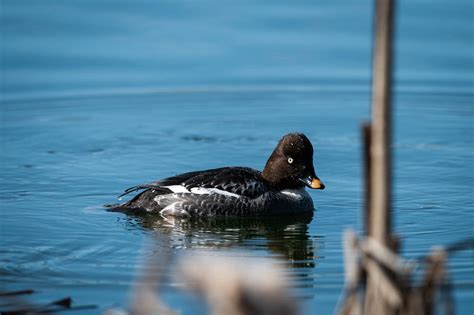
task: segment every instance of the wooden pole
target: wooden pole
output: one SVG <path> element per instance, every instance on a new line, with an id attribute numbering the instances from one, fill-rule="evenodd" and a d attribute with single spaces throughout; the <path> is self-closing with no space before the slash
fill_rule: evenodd
<path id="1" fill-rule="evenodd" d="M 391 230 L 390 206 L 391 200 L 391 159 L 390 155 L 391 125 L 391 96 L 392 74 L 392 39 L 393 17 L 393 4 L 394 0 L 376 0 L 375 42 L 373 72 L 372 123 L 371 131 L 370 170 L 371 190 L 369 204 L 371 208 L 371 223 L 369 234 L 383 244 L 387 244 L 390 236 Z"/>
<path id="2" fill-rule="evenodd" d="M 391 162 L 390 153 L 391 131 L 391 96 L 392 74 L 392 39 L 393 17 L 393 0 L 376 0 L 375 23 L 375 42 L 373 56 L 372 111 L 372 120 L 369 139 L 370 143 L 370 153 L 367 165 L 370 173 L 368 186 L 370 190 L 368 197 L 367 206 L 370 207 L 367 212 L 370 216 L 367 220 L 368 225 L 367 234 L 382 246 L 388 246 L 391 239 L 391 219 L 390 215 L 391 193 Z M 387 297 L 397 297 L 394 290 L 390 291 L 387 286 L 382 286 L 383 283 L 387 284 L 391 281 L 375 261 L 368 261 L 367 266 L 367 284 L 364 308 L 364 313 L 368 315 L 375 315 L 379 314 L 390 315 L 398 313 L 400 305 L 400 299 Z"/>

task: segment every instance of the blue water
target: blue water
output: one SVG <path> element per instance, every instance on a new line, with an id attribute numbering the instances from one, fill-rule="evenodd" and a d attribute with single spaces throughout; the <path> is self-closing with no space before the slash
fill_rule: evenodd
<path id="1" fill-rule="evenodd" d="M 219 257 L 257 257 L 286 267 L 292 294 L 297 297 L 303 314 L 329 314 L 335 308 L 343 282 L 341 233 L 350 226 L 360 231 L 362 202 L 360 123 L 370 117 L 370 100 L 372 1 L 227 2 L 209 1 L 83 1 L 79 2 L 3 0 L 0 4 L 0 98 L 0 289 L 36 289 L 33 300 L 40 302 L 70 295 L 76 304 L 97 304 L 96 312 L 127 305 L 129 293 L 142 260 L 151 254 L 150 242 L 159 234 L 169 240 L 177 259 L 203 253 Z M 469 1 L 416 1 L 399 1 L 396 38 L 396 90 L 394 102 L 394 229 L 402 238 L 402 254 L 409 259 L 424 254 L 434 245 L 447 244 L 473 235 L 474 218 L 472 212 L 474 202 L 473 141 L 474 95 L 473 4 Z M 100 205 L 116 202 L 115 196 L 129 186 L 182 172 L 236 164 L 261 169 L 278 139 L 286 132 L 304 131 L 316 147 L 315 166 L 327 189 L 323 191 L 310 191 L 317 209 L 312 217 L 225 221 L 179 225 L 171 229 L 155 218 L 135 218 L 103 211 Z M 454 255 L 450 260 L 450 274 L 454 282 L 457 314 L 474 313 L 474 266 L 472 250 Z M 166 302 L 184 314 L 198 314 L 194 300 L 180 291 L 178 281 L 171 277 L 164 285 L 162 294 Z"/>

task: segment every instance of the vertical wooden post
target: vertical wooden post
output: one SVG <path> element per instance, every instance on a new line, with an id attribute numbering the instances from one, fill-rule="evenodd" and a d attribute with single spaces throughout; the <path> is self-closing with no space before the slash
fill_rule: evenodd
<path id="1" fill-rule="evenodd" d="M 368 235 L 387 247 L 391 239 L 391 219 L 390 215 L 391 193 L 391 158 L 390 154 L 391 132 L 391 96 L 392 74 L 392 37 L 394 0 L 376 0 L 375 23 L 375 41 L 373 57 L 372 110 L 372 123 L 370 129 L 370 137 L 366 136 L 370 142 L 370 154 L 367 168 L 370 173 L 368 186 L 370 190 L 368 197 L 367 206 L 370 207 L 367 212 L 371 217 L 367 219 L 368 229 Z M 374 261 L 369 261 L 367 265 L 367 284 L 364 311 L 366 315 L 376 315 L 381 314 L 388 315 L 397 314 L 397 307 L 387 299 L 385 292 L 381 292 L 381 284 L 383 280 L 378 267 Z"/>
<path id="2" fill-rule="evenodd" d="M 371 207 L 371 223 L 369 234 L 383 244 L 387 244 L 391 231 L 390 205 L 391 201 L 391 159 L 390 155 L 391 125 L 391 96 L 392 74 L 392 39 L 393 17 L 393 0 L 376 0 L 375 40 L 373 74 L 372 122 L 371 133 L 370 166 L 371 194 L 369 203 Z"/>

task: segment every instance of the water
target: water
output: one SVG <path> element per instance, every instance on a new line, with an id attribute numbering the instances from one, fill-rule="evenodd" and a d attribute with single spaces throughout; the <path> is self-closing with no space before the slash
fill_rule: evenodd
<path id="1" fill-rule="evenodd" d="M 372 1 L 242 3 L 151 1 L 83 1 L 77 4 L 60 1 L 1 1 L 1 23 L 0 194 L 1 206 L 0 287 L 10 290 L 32 288 L 38 291 L 33 300 L 47 301 L 64 296 L 72 296 L 76 304 L 97 304 L 96 313 L 125 305 L 140 264 L 153 251 L 149 245 L 158 233 L 167 238 L 176 258 L 190 259 L 198 253 L 220 256 L 259 258 L 285 267 L 292 294 L 296 296 L 304 314 L 329 314 L 336 305 L 343 281 L 341 235 L 348 226 L 360 231 L 362 195 L 359 123 L 369 118 Z M 403 238 L 403 255 L 410 258 L 424 254 L 432 245 L 450 243 L 473 235 L 473 76 L 473 10 L 471 2 L 420 1 L 401 2 L 398 11 L 394 150 L 395 177 L 394 206 L 395 229 Z M 328 189 L 310 192 L 318 208 L 312 217 L 278 218 L 255 220 L 223 220 L 166 227 L 158 218 L 135 218 L 103 211 L 101 204 L 116 202 L 115 196 L 129 186 L 182 172 L 236 164 L 261 169 L 278 139 L 286 132 L 304 131 L 316 147 L 315 166 Z M 468 251 L 452 256 L 450 267 L 455 286 L 457 314 L 473 314 L 473 254 Z M 205 313 L 192 297 L 180 291 L 178 280 L 168 278 L 162 293 L 167 303 L 187 314 Z"/>

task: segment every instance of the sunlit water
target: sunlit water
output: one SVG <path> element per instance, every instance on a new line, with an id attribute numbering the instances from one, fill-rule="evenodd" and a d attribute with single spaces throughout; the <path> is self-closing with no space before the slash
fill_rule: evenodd
<path id="1" fill-rule="evenodd" d="M 361 231 L 362 197 L 360 123 L 369 118 L 370 80 L 371 2 L 317 4 L 310 2 L 294 4 L 257 4 L 250 2 L 228 6 L 215 2 L 157 2 L 101 4 L 93 0 L 80 3 L 2 1 L 1 14 L 0 203 L 0 289 L 35 289 L 35 301 L 47 301 L 70 295 L 77 304 L 95 304 L 97 314 L 111 307 L 124 307 L 141 262 L 152 254 L 151 240 L 164 236 L 176 259 L 190 259 L 199 252 L 214 256 L 258 258 L 285 267 L 291 292 L 298 300 L 303 314 L 330 314 L 335 307 L 343 284 L 341 233 L 349 226 Z M 397 91 L 395 99 L 394 172 L 394 229 L 401 237 L 404 257 L 413 258 L 425 254 L 433 245 L 449 243 L 473 236 L 473 109 L 472 4 L 462 0 L 457 7 L 438 1 L 427 3 L 401 3 L 397 31 Z M 155 217 L 136 218 L 104 211 L 101 205 L 116 202 L 115 196 L 129 186 L 187 171 L 231 165 L 247 166 L 261 169 L 280 136 L 291 131 L 303 131 L 315 145 L 315 168 L 328 189 L 310 192 L 317 208 L 312 216 L 217 220 L 178 223 L 173 227 Z M 454 255 L 450 260 L 450 273 L 454 283 L 457 314 L 472 314 L 474 273 L 472 250 Z M 192 296 L 182 293 L 178 279 L 168 277 L 162 293 L 166 302 L 186 314 L 204 313 Z M 173 267 L 163 267 L 172 274 Z"/>

